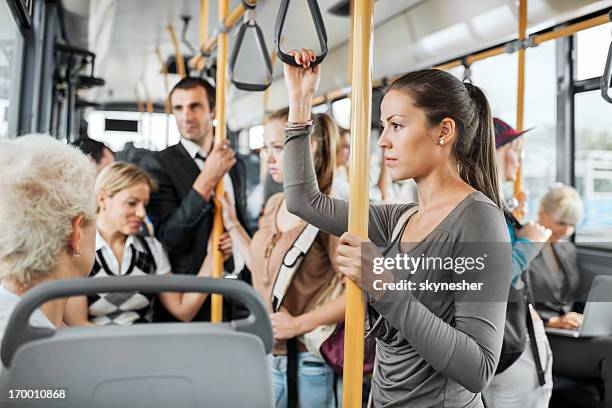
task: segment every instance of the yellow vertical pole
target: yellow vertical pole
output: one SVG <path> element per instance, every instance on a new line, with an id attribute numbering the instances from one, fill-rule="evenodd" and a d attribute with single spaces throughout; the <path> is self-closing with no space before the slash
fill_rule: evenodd
<path id="1" fill-rule="evenodd" d="M 264 121 L 264 125 L 267 124 L 268 118 L 269 103 L 271 86 L 270 88 L 269 86 L 264 92 L 263 97 Z M 275 66 L 277 57 L 276 51 L 274 48 L 271 52 L 271 63 L 273 67 Z"/>
<path id="2" fill-rule="evenodd" d="M 201 0 L 200 8 L 199 27 L 199 46 L 201 50 L 205 45 L 208 39 L 208 29 L 209 9 L 209 5 L 208 0 Z M 204 59 L 202 58 L 198 60 L 197 69 L 201 71 L 204 67 Z"/>
<path id="3" fill-rule="evenodd" d="M 228 33 L 224 32 L 220 32 L 218 36 L 217 51 L 216 94 L 216 118 L 215 143 L 223 143 L 226 139 L 226 112 L 225 108 L 226 100 L 226 91 L 228 60 Z M 219 247 L 220 237 L 223 231 L 222 209 L 219 202 L 215 199 L 215 208 L 212 233 L 213 235 L 212 247 L 213 253 L 213 268 L 212 277 L 217 278 L 223 278 L 223 257 Z M 222 322 L 223 310 L 222 296 L 217 294 L 213 294 L 211 300 L 211 322 Z M 218 17 L 220 24 L 224 24 L 226 18 L 228 14 L 229 4 L 229 0 L 219 0 L 219 8 Z M 224 184 L 222 178 L 214 189 L 217 196 L 224 194 Z"/>
<path id="4" fill-rule="evenodd" d="M 518 52 L 518 73 L 517 96 L 517 122 L 516 127 L 518 131 L 522 131 L 524 128 L 524 110 L 525 88 L 525 77 L 526 51 L 524 48 L 520 48 Z M 519 7 L 519 40 L 524 41 L 527 37 L 527 0 L 520 0 Z M 514 195 L 520 202 L 524 199 L 522 176 L 522 160 L 521 160 L 518 167 L 517 176 L 514 185 Z M 519 221 L 524 216 L 523 212 L 517 210 L 514 214 Z"/>
<path id="5" fill-rule="evenodd" d="M 168 70 L 160 51 L 158 46 L 155 51 L 156 54 L 161 66 L 161 72 L 163 76 L 164 83 L 165 101 L 166 127 L 165 134 L 165 143 L 167 148 L 169 141 L 169 123 L 171 110 L 169 94 L 168 74 Z"/>
<path id="6" fill-rule="evenodd" d="M 154 112 L 154 108 L 152 100 L 146 82 L 143 81 L 143 85 L 145 97 L 146 117 L 148 124 L 148 132 L 147 136 L 150 144 L 152 143 L 152 113 Z"/>
<path id="7" fill-rule="evenodd" d="M 368 211 L 370 139 L 372 84 L 372 50 L 373 6 L 374 0 L 355 0 L 352 32 L 353 40 L 353 47 L 351 115 L 351 136 L 349 214 L 348 231 L 359 236 L 365 240 L 368 236 Z M 343 375 L 343 408 L 356 408 L 362 405 L 363 362 L 364 348 L 364 327 L 365 305 L 363 294 L 357 285 L 348 280 L 347 285 L 347 304 L 345 318 L 344 368 Z"/>
<path id="8" fill-rule="evenodd" d="M 352 81 L 353 59 L 353 43 L 354 39 L 353 36 L 355 12 L 355 0 L 349 0 L 349 12 L 351 25 L 350 30 L 348 42 L 348 83 L 349 87 L 352 87 Z M 348 96 L 350 99 L 350 92 Z"/>
<path id="9" fill-rule="evenodd" d="M 168 71 L 167 67 L 164 61 L 160 50 L 158 46 L 155 51 L 156 55 L 161 66 L 161 72 L 163 76 L 164 83 L 165 101 L 165 112 L 167 115 L 171 113 L 169 97 Z"/>
<path id="10" fill-rule="evenodd" d="M 141 113 L 142 113 L 145 111 L 145 107 L 143 102 L 140 97 L 140 96 L 136 86 L 135 88 L 136 102 L 138 112 Z"/>

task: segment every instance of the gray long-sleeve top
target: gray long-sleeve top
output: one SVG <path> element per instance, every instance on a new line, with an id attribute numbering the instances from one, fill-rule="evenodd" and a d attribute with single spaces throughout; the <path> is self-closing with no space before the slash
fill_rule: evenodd
<path id="1" fill-rule="evenodd" d="M 511 249 L 503 213 L 481 192 L 475 192 L 462 201 L 423 241 L 412 245 L 408 251 L 398 238 L 391 242 L 392 233 L 400 217 L 413 204 L 369 205 L 369 238 L 377 247 L 386 248 L 383 252 L 387 258 L 406 253 L 415 257 L 425 253 L 428 257 L 452 258 L 484 256 L 486 266 L 482 271 L 474 270 L 461 274 L 455 270 L 423 269 L 412 275 L 405 269 L 391 271 L 395 282 L 408 279 L 417 284 L 431 282 L 483 282 L 483 291 L 437 292 L 429 290 L 386 291 L 381 295 L 370 298 L 369 307 L 379 318 L 370 331 L 376 338 L 376 365 L 372 385 L 373 406 L 392 407 L 483 407 L 480 393 L 487 385 L 494 374 L 500 354 L 504 328 L 506 302 L 511 280 Z M 348 202 L 330 198 L 319 191 L 310 150 L 309 131 L 286 131 L 284 186 L 287 209 L 306 221 L 331 234 L 338 236 L 348 230 Z"/>

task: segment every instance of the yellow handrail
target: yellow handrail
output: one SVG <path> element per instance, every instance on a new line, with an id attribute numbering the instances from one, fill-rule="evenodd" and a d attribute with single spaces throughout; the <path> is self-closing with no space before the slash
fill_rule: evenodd
<path id="1" fill-rule="evenodd" d="M 138 85 L 137 83 L 134 87 L 134 92 L 136 100 L 137 108 L 137 109 L 139 113 L 144 113 L 145 107 L 139 92 L 138 89 Z"/>
<path id="2" fill-rule="evenodd" d="M 161 72 L 163 76 L 164 81 L 165 103 L 165 112 L 168 116 L 171 113 L 169 95 L 168 71 L 167 66 L 161 54 L 159 47 L 157 47 L 155 51 L 157 57 L 162 67 Z"/>
<path id="3" fill-rule="evenodd" d="M 268 112 L 269 108 L 270 94 L 271 87 L 269 87 L 264 91 L 263 96 L 263 104 L 264 122 L 264 126 L 267 122 Z M 275 66 L 277 57 L 276 50 L 273 48 L 270 55 L 271 57 L 271 62 L 273 67 Z"/>
<path id="4" fill-rule="evenodd" d="M 216 78 L 216 114 L 215 143 L 223 143 L 226 139 L 226 90 L 228 62 L 228 32 L 223 32 L 218 35 L 217 65 Z M 219 202 L 215 199 L 215 207 L 212 231 L 213 270 L 212 275 L 213 278 L 223 278 L 223 257 L 222 253 L 219 249 L 220 238 L 223 232 L 222 208 Z M 222 296 L 214 293 L 211 298 L 211 322 L 221 322 L 223 315 L 223 307 Z M 220 23 L 226 20 L 229 6 L 229 0 L 219 0 L 218 18 Z M 215 195 L 219 196 L 224 194 L 224 183 L 222 178 L 215 187 Z"/>
<path id="5" fill-rule="evenodd" d="M 164 102 L 164 108 L 166 116 L 165 137 L 165 143 L 167 147 L 169 143 L 169 122 L 170 118 L 169 116 L 171 112 L 171 107 L 169 93 L 168 68 L 161 54 L 159 47 L 157 47 L 155 51 L 156 55 L 161 66 L 161 72 L 163 76 L 164 84 L 164 91 L 165 95 Z"/>
<path id="6" fill-rule="evenodd" d="M 353 22 L 353 55 L 352 74 L 353 86 L 351 102 L 351 136 L 349 214 L 348 231 L 366 240 L 368 236 L 368 215 L 369 173 L 372 82 L 372 58 L 373 0 L 355 0 Z M 364 349 L 364 327 L 365 305 L 363 294 L 356 284 L 348 279 L 346 290 L 345 337 L 344 341 L 343 400 L 343 408 L 356 408 L 362 406 L 363 363 Z"/>
<path id="7" fill-rule="evenodd" d="M 205 43 L 200 47 L 201 54 L 195 56 L 189 61 L 189 66 L 194 68 L 200 64 L 203 57 L 202 54 L 210 54 L 214 48 L 218 45 L 218 41 L 222 33 L 220 33 L 207 39 Z M 243 15 L 246 10 L 242 2 L 227 14 L 226 12 L 226 18 L 223 20 L 218 21 L 223 27 L 225 31 L 229 30 L 235 26 Z M 246 0 L 250 5 L 257 5 L 257 0 Z"/>
<path id="8" fill-rule="evenodd" d="M 608 10 L 603 14 L 599 15 L 577 23 L 572 24 L 557 30 L 535 35 L 533 35 L 533 45 L 537 46 L 545 42 L 569 36 L 586 29 L 609 23 Z M 503 45 L 484 51 L 468 55 L 464 58 L 449 61 L 432 66 L 438 69 L 447 70 L 456 67 L 462 66 L 464 59 L 468 66 L 477 61 L 479 61 L 507 53 L 506 44 L 510 44 L 515 41 L 509 41 Z M 350 91 L 346 88 L 341 88 L 313 98 L 313 105 L 317 105 L 327 100 L 333 100 L 347 96 Z M 390 76 L 385 78 L 389 83 L 400 76 Z M 374 86 L 382 86 L 383 80 L 378 80 L 374 81 Z"/>
<path id="9" fill-rule="evenodd" d="M 524 111 L 525 89 L 525 76 L 526 52 L 525 48 L 520 48 L 518 52 L 518 70 L 517 93 L 517 122 L 516 127 L 518 131 L 522 131 L 524 127 Z M 527 0 L 520 0 L 519 7 L 519 40 L 524 41 L 527 37 Z M 515 181 L 514 182 L 514 195 L 519 201 L 519 202 L 523 200 L 522 182 L 522 168 L 523 162 L 520 160 Z M 514 212 L 515 217 L 520 221 L 524 215 L 522 210 L 518 209 Z"/>
<path id="10" fill-rule="evenodd" d="M 535 45 L 539 45 L 544 42 L 572 35 L 578 32 L 601 25 L 608 23 L 610 21 L 607 13 L 601 15 L 576 23 L 569 25 L 558 30 L 545 33 L 535 36 L 534 43 Z"/>
<path id="11" fill-rule="evenodd" d="M 186 76 L 186 71 L 185 67 L 184 60 L 178 41 L 174 27 L 170 24 L 166 27 L 170 35 L 173 46 L 175 50 L 175 54 L 177 69 L 178 73 L 182 78 Z"/>
<path id="12" fill-rule="evenodd" d="M 208 0 L 201 0 L 200 14 L 199 23 L 199 44 L 201 49 L 208 40 L 208 27 L 209 9 L 209 5 Z M 202 70 L 204 67 L 204 59 L 200 54 L 199 58 L 200 57 L 194 65 L 197 70 Z M 190 63 L 191 66 L 191 60 Z"/>

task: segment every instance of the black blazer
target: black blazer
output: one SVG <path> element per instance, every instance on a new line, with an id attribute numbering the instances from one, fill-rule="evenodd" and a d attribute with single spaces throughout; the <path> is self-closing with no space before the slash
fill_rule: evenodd
<path id="1" fill-rule="evenodd" d="M 541 251 L 528 266 L 528 275 L 531 292 L 535 301 L 535 308 L 545 322 L 553 317 L 563 315 L 573 310 L 576 302 L 580 302 L 584 300 L 579 292 L 580 276 L 577 261 L 576 246 L 570 242 L 558 242 L 551 245 L 560 265 L 561 272 L 553 272 L 548 268 Z"/>
<path id="2" fill-rule="evenodd" d="M 214 206 L 193 189 L 192 185 L 201 171 L 180 142 L 177 144 L 143 159 L 141 165 L 157 182 L 159 189 L 151 194 L 147 212 L 155 228 L 155 235 L 167 251 L 173 273 L 180 274 L 197 274 L 207 253 L 207 243 L 212 229 Z M 244 163 L 239 159 L 229 172 L 234 188 L 236 201 L 235 205 L 237 217 L 242 225 L 246 226 L 245 170 Z M 159 303 L 156 307 L 156 321 L 176 321 Z M 210 320 L 210 305 L 208 300 L 193 320 L 204 321 Z"/>

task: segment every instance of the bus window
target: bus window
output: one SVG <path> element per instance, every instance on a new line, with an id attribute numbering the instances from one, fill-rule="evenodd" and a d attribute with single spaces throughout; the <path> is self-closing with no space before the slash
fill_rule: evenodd
<path id="1" fill-rule="evenodd" d="M 103 142 L 115 152 L 122 150 L 127 142 L 131 142 L 138 146 L 157 151 L 178 143 L 180 136 L 173 116 L 160 113 L 148 113 L 113 111 L 92 111 L 87 115 L 88 129 L 89 137 Z M 132 121 L 138 122 L 138 128 L 137 132 L 126 132 L 110 131 L 106 129 L 106 119 L 112 119 Z"/>
<path id="2" fill-rule="evenodd" d="M 595 27 L 579 32 L 575 35 L 576 41 L 576 60 L 575 79 L 578 80 L 588 79 L 601 76 L 604 68 L 611 38 L 610 34 L 612 29 L 612 23 L 608 23 L 600 26 Z"/>
<path id="3" fill-rule="evenodd" d="M 343 98 L 332 103 L 332 114 L 337 123 L 341 126 L 345 128 L 350 128 L 351 112 L 351 102 L 349 98 Z"/>
<path id="4" fill-rule="evenodd" d="M 527 50 L 526 80 L 524 129 L 531 129 L 523 139 L 524 154 L 523 165 L 523 185 L 528 194 L 528 198 L 526 220 L 537 220 L 539 202 L 548 189 L 557 179 L 556 169 L 557 163 L 556 134 L 557 112 L 557 98 L 556 65 L 555 61 L 556 49 L 555 41 L 552 41 Z"/>
<path id="5" fill-rule="evenodd" d="M 0 42 L 2 45 L 0 48 L 0 139 L 17 133 L 17 122 L 20 90 L 21 66 L 21 56 L 23 40 L 6 2 L 0 3 Z"/>
<path id="6" fill-rule="evenodd" d="M 475 62 L 471 67 L 471 77 L 473 84 L 484 90 L 489 101 L 494 116 L 497 116 L 512 125 L 516 125 L 516 116 L 517 94 L 516 86 L 517 78 L 517 55 L 504 54 L 502 55 Z"/>
<path id="7" fill-rule="evenodd" d="M 524 129 L 532 129 L 522 138 L 524 151 L 523 168 L 523 185 L 528 195 L 526 220 L 537 219 L 538 204 L 542 196 L 556 179 L 556 101 L 555 42 L 552 41 L 527 50 Z M 471 70 L 471 78 L 474 84 L 482 88 L 488 97 L 494 115 L 511 124 L 516 125 L 517 93 L 517 54 L 505 54 L 473 63 Z M 505 197 L 511 197 L 513 193 L 513 182 L 503 184 Z"/>
<path id="8" fill-rule="evenodd" d="M 264 131 L 264 125 L 256 125 L 258 126 L 251 127 L 248 132 L 248 137 L 249 149 L 252 150 L 260 149 L 264 144 L 264 137 L 263 139 Z"/>
<path id="9" fill-rule="evenodd" d="M 611 106 L 603 100 L 598 89 L 592 91 L 575 94 L 575 173 L 576 187 L 581 194 L 585 207 L 585 215 L 583 223 L 577 227 L 576 236 L 576 242 L 608 243 L 612 242 L 612 214 L 610 210 L 612 206 L 612 123 Z"/>
<path id="10" fill-rule="evenodd" d="M 323 103 L 312 107 L 312 113 L 317 113 L 315 114 L 322 113 L 328 113 L 329 109 L 329 107 L 328 103 Z"/>

